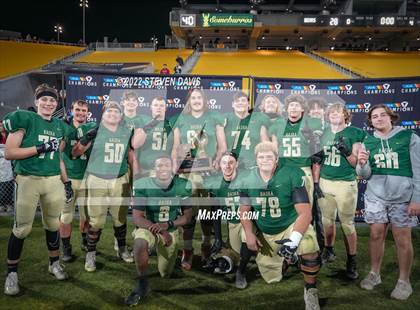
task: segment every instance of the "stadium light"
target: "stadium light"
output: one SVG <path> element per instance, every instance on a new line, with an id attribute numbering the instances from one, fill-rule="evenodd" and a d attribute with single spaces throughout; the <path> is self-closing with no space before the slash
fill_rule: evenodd
<path id="1" fill-rule="evenodd" d="M 418 38 L 415 40 L 420 41 L 420 37 L 416 37 Z"/>
<path id="2" fill-rule="evenodd" d="M 303 37 L 301 36 L 298 38 L 301 40 L 303 40 Z"/>
<path id="3" fill-rule="evenodd" d="M 86 41 L 85 40 L 86 22 L 86 13 L 85 11 L 89 6 L 88 0 L 80 0 L 79 6 L 82 7 L 83 15 L 83 43 L 84 45 Z"/>
<path id="4" fill-rule="evenodd" d="M 331 50 L 333 51 L 335 48 L 334 46 L 331 46 L 330 49 Z"/>
<path id="5" fill-rule="evenodd" d="M 60 42 L 60 34 L 63 33 L 63 28 L 62 26 L 57 24 L 57 25 L 54 26 L 54 32 L 58 33 L 57 34 L 57 42 Z"/>

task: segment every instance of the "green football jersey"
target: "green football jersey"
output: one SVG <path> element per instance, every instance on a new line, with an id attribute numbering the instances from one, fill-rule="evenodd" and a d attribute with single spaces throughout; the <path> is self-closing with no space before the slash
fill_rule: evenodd
<path id="1" fill-rule="evenodd" d="M 269 182 L 265 182 L 261 177 L 257 168 L 252 170 L 241 186 L 243 189 L 242 193 L 250 199 L 251 206 L 253 211 L 258 212 L 258 218 L 255 222 L 258 229 L 264 233 L 272 235 L 277 234 L 285 230 L 297 219 L 298 215 L 295 209 L 292 195 L 294 189 L 304 187 L 304 172 L 299 168 L 290 166 L 286 166 L 278 169 Z"/>
<path id="2" fill-rule="evenodd" d="M 366 150 L 370 151 L 370 156 L 369 160 L 372 171 L 372 175 L 391 175 L 411 177 L 413 176 L 410 156 L 410 145 L 412 134 L 416 134 L 410 130 L 403 130 L 388 139 L 381 139 L 368 134 L 366 137 L 364 143 Z"/>
<path id="3" fill-rule="evenodd" d="M 349 150 L 351 150 L 353 145 L 358 142 L 362 142 L 365 136 L 365 132 L 358 128 L 349 125 L 339 132 L 335 133 L 332 132 L 330 127 L 326 128 L 321 139 L 321 145 L 324 153 L 324 157 L 321 168 L 321 177 L 325 179 L 334 180 L 352 181 L 356 179 L 355 168 L 352 167 L 344 156 L 333 145 L 341 139 L 343 140 Z"/>
<path id="4" fill-rule="evenodd" d="M 154 168 L 154 161 L 159 155 L 164 154 L 170 155 L 172 150 L 173 144 L 173 138 L 172 129 L 171 125 L 169 121 L 165 119 L 164 121 L 160 121 L 156 126 L 147 133 L 146 139 L 142 147 L 136 151 L 136 155 L 142 169 L 150 170 Z M 146 123 L 152 120 L 151 117 Z"/>
<path id="5" fill-rule="evenodd" d="M 128 151 L 130 147 L 132 132 L 123 122 L 114 133 L 101 124 L 96 137 L 91 148 L 91 152 L 87 168 L 88 172 L 99 177 L 110 178 L 117 178 L 128 172 Z"/>
<path id="6" fill-rule="evenodd" d="M 71 124 L 66 124 L 68 129 L 68 133 L 65 139 L 65 148 L 62 157 L 66 168 L 67 174 L 70 179 L 75 179 L 80 180 L 84 178 L 85 171 L 87 166 L 90 149 L 86 152 L 77 158 L 73 158 L 72 154 L 72 149 L 77 142 L 87 131 L 96 127 L 96 122 L 91 122 L 81 125 L 77 128 L 73 125 L 72 121 Z"/>
<path id="7" fill-rule="evenodd" d="M 143 127 L 146 122 L 150 119 L 150 117 L 146 115 L 137 115 L 131 118 L 126 116 L 125 115 L 123 119 L 126 126 L 132 130 L 138 128 Z"/>
<path id="8" fill-rule="evenodd" d="M 246 168 L 256 166 L 256 163 L 254 151 L 256 145 L 261 142 L 260 130 L 262 126 L 267 126 L 270 122 L 269 118 L 264 113 L 258 112 L 251 113 L 243 119 L 241 119 L 233 112 L 226 114 L 226 120 L 225 133 L 228 151 L 230 150 L 236 153 L 241 164 Z"/>
<path id="9" fill-rule="evenodd" d="M 13 133 L 19 130 L 24 130 L 24 136 L 20 147 L 25 148 L 32 147 L 49 141 L 54 138 L 58 139 L 60 141 L 65 138 L 67 131 L 67 127 L 65 123 L 59 119 L 53 118 L 49 121 L 44 119 L 36 113 L 24 110 L 17 110 L 6 115 L 3 121 L 3 125 L 6 131 L 10 133 Z M 20 175 L 51 176 L 60 175 L 60 155 L 58 150 L 54 152 L 44 153 L 20 160 L 15 160 L 15 172 Z"/>
<path id="10" fill-rule="evenodd" d="M 247 173 L 238 173 L 235 178 L 235 179 L 231 181 L 227 181 L 224 179 L 222 174 L 211 176 L 204 179 L 203 188 L 218 200 L 218 206 L 222 206 L 222 209 L 225 211 L 231 212 L 231 214 L 237 214 L 239 210 L 240 202 L 241 182 L 247 177 Z M 240 222 L 239 218 L 233 217 L 228 218 L 228 222 L 235 224 Z"/>
<path id="11" fill-rule="evenodd" d="M 187 208 L 191 207 L 188 202 L 188 198 L 192 196 L 192 184 L 186 179 L 175 176 L 170 184 L 167 188 L 163 188 L 156 182 L 156 178 L 148 177 L 139 179 L 134 182 L 133 193 L 135 200 L 134 209 L 146 212 L 146 218 L 154 223 L 166 222 L 170 220 L 175 221 L 181 212 L 181 208 Z M 177 228 L 173 228 L 168 231 L 174 231 Z"/>
<path id="12" fill-rule="evenodd" d="M 174 130 L 176 128 L 180 129 L 181 144 L 190 144 L 191 146 L 194 139 L 202 130 L 208 137 L 208 143 L 205 147 L 205 152 L 208 157 L 213 158 L 216 156 L 217 150 L 216 125 L 224 126 L 225 120 L 214 112 L 210 111 L 206 111 L 200 118 L 196 118 L 189 114 L 182 114 L 177 118 L 175 122 L 173 120 L 172 122 Z M 191 150 L 195 151 L 194 150 L 193 145 Z"/>
<path id="13" fill-rule="evenodd" d="M 276 122 L 269 130 L 269 136 L 274 135 L 277 137 L 279 144 L 279 152 L 280 162 L 282 166 L 307 167 L 311 167 L 311 162 L 310 157 L 312 153 L 310 142 L 301 131 L 318 131 L 322 132 L 323 129 L 321 120 L 314 118 L 304 117 L 299 121 L 293 124 L 288 120 L 283 129 L 283 122 Z"/>

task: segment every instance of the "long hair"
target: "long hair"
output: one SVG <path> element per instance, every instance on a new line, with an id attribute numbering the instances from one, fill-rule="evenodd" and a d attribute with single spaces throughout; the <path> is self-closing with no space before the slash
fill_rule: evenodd
<path id="1" fill-rule="evenodd" d="M 186 103 L 185 107 L 182 113 L 187 114 L 191 114 L 192 110 L 190 102 L 193 92 L 197 92 L 200 93 L 203 99 L 203 108 L 204 112 L 208 110 L 209 109 L 208 104 L 207 98 L 203 90 L 201 89 L 196 88 L 190 90 L 187 96 Z"/>

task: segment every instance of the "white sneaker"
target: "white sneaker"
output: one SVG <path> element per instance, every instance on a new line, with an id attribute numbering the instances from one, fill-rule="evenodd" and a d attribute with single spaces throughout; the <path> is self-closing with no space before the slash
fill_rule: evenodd
<path id="1" fill-rule="evenodd" d="M 132 253 L 129 251 L 128 250 L 126 246 L 123 249 L 118 251 L 118 255 L 124 262 L 129 263 L 133 263 L 134 261 L 134 259 Z"/>
<path id="2" fill-rule="evenodd" d="M 91 251 L 93 252 L 87 252 L 86 256 L 85 265 L 85 270 L 89 272 L 94 272 L 96 269 L 96 251 Z"/>
<path id="3" fill-rule="evenodd" d="M 390 296 L 395 299 L 400 300 L 406 300 L 411 295 L 413 291 L 410 283 L 399 279 L 395 287 Z"/>
<path id="4" fill-rule="evenodd" d="M 16 272 L 10 272 L 7 276 L 5 282 L 4 289 L 4 293 L 11 296 L 16 295 L 20 292 L 18 281 L 18 277 Z"/>
<path id="5" fill-rule="evenodd" d="M 361 288 L 368 290 L 373 290 L 374 287 L 382 283 L 381 280 L 381 276 L 371 271 L 360 283 Z"/>
<path id="6" fill-rule="evenodd" d="M 64 271 L 64 267 L 61 265 L 59 259 L 52 264 L 49 265 L 48 269 L 49 273 L 53 274 L 58 280 L 64 280 L 68 278 L 68 276 L 66 272 Z"/>
<path id="7" fill-rule="evenodd" d="M 304 296 L 305 306 L 305 310 L 320 310 L 320 308 L 318 296 L 318 289 L 314 288 L 312 288 L 308 289 L 304 288 Z"/>

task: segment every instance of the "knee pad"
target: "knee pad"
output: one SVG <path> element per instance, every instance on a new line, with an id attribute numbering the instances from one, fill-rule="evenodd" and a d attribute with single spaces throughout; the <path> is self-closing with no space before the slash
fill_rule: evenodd
<path id="1" fill-rule="evenodd" d="M 312 259 L 306 259 L 301 256 L 299 256 L 300 265 L 300 269 L 303 274 L 314 277 L 317 275 L 320 269 L 321 265 L 321 258 L 319 254 L 320 253 L 317 253 L 317 257 Z"/>
<path id="2" fill-rule="evenodd" d="M 8 246 L 8 260 L 17 260 L 20 258 L 23 246 L 24 240 L 24 239 L 19 238 L 12 232 L 9 239 Z"/>
<path id="3" fill-rule="evenodd" d="M 43 220 L 44 228 L 46 230 L 52 231 L 56 231 L 59 230 L 60 224 L 59 218 L 57 217 L 50 217 L 46 216 Z"/>
<path id="4" fill-rule="evenodd" d="M 60 238 L 59 233 L 58 231 L 50 231 L 46 229 L 45 231 L 46 235 L 46 239 L 47 245 L 49 251 L 54 251 L 59 250 L 59 242 Z"/>
<path id="5" fill-rule="evenodd" d="M 343 232 L 345 236 L 348 236 L 352 234 L 356 231 L 355 227 L 354 222 L 350 222 L 343 223 L 342 221 L 341 225 Z"/>
<path id="6" fill-rule="evenodd" d="M 190 229 L 194 229 L 196 224 L 196 219 L 193 217 L 190 222 L 183 226 L 184 229 L 186 230 Z"/>
<path id="7" fill-rule="evenodd" d="M 15 224 L 12 231 L 14 236 L 15 236 L 20 239 L 25 239 L 30 233 L 32 229 L 32 225 L 30 224 L 25 224 L 17 226 L 16 223 Z"/>
<path id="8" fill-rule="evenodd" d="M 322 217 L 322 223 L 324 227 L 334 226 L 335 225 L 335 221 L 329 218 L 327 218 L 323 216 Z"/>
<path id="9" fill-rule="evenodd" d="M 66 206 L 65 207 L 62 212 L 60 216 L 60 222 L 64 224 L 71 224 L 73 219 L 73 212 L 70 207 Z"/>
<path id="10" fill-rule="evenodd" d="M 90 217 L 89 220 L 89 225 L 92 227 L 96 229 L 102 230 L 104 228 L 106 221 L 106 215 L 104 216 Z"/>

